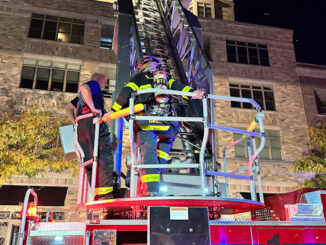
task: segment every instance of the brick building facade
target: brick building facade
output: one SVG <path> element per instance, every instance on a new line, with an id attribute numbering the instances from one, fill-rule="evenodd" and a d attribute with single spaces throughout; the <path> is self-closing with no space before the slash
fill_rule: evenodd
<path id="1" fill-rule="evenodd" d="M 64 113 L 64 107 L 77 93 L 78 85 L 88 80 L 93 72 L 103 72 L 114 84 L 116 57 L 110 47 L 110 34 L 112 38 L 115 18 L 111 4 L 89 0 L 64 0 L 57 1 L 41 0 L 1 0 L 0 6 L 0 99 L 3 110 L 8 110 L 35 105 Z M 263 106 L 265 115 L 265 126 L 268 136 L 267 144 L 260 162 L 264 193 L 288 192 L 296 189 L 300 181 L 295 177 L 291 168 L 291 162 L 299 156 L 308 143 L 307 125 L 301 86 L 296 71 L 296 63 L 292 39 L 293 34 L 291 30 L 234 22 L 233 3 L 229 0 L 222 1 L 213 1 L 215 8 L 221 8 L 220 15 L 216 14 L 217 19 L 199 18 L 203 30 L 205 51 L 209 57 L 214 71 L 214 80 L 215 94 L 255 98 Z M 11 185 L 58 186 L 68 187 L 64 207 L 54 207 L 55 212 L 64 212 L 64 220 L 80 220 L 82 211 L 75 209 L 77 184 L 77 178 L 69 173 L 58 174 L 50 173 L 45 177 L 37 177 L 32 179 L 17 177 L 13 179 Z M 227 126 L 245 128 L 256 112 L 242 103 L 216 102 L 216 124 Z M 234 150 L 229 151 L 227 156 L 230 161 L 230 171 L 248 163 L 243 159 L 247 152 L 243 146 L 239 146 Z M 236 136 L 231 133 L 218 131 L 217 136 L 218 157 L 221 161 L 221 149 L 233 141 Z M 249 192 L 249 184 L 238 180 L 231 182 L 231 194 L 238 197 Z M 1 206 L 0 211 L 17 211 L 18 207 Z M 106 102 L 109 108 L 112 102 L 109 97 Z M 128 152 L 126 145 L 124 149 Z"/>
<path id="2" fill-rule="evenodd" d="M 322 122 L 326 122 L 326 66 L 309 64 L 302 63 L 298 63 L 296 70 L 302 87 L 302 91 L 307 122 L 309 126 L 313 126 L 317 123 Z"/>

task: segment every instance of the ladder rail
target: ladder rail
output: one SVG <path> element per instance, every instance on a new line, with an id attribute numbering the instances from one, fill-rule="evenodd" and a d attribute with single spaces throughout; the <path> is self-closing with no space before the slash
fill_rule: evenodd
<path id="1" fill-rule="evenodd" d="M 27 220 L 27 213 L 28 203 L 30 195 L 32 195 L 34 199 L 34 205 L 37 206 L 38 204 L 38 198 L 36 193 L 33 189 L 29 188 L 25 194 L 25 196 L 23 205 L 22 216 L 21 225 L 19 229 L 19 239 L 18 243 L 19 245 L 23 245 L 24 243 L 26 222 Z"/>
<path id="2" fill-rule="evenodd" d="M 173 67 L 173 60 L 170 58 L 172 54 L 171 47 L 163 42 L 169 38 L 166 37 L 161 18 L 155 2 L 151 0 L 147 1 L 140 1 L 134 0 L 133 3 L 134 3 L 135 15 L 133 21 L 133 28 L 132 32 L 134 33 L 134 30 L 139 33 L 138 38 L 133 38 L 132 42 L 138 43 L 141 47 L 141 51 L 137 55 L 138 62 L 144 55 L 149 56 L 156 56 L 161 59 L 164 69 L 166 70 L 167 74 L 174 77 L 179 77 L 175 70 L 175 67 Z M 135 70 L 134 67 L 131 67 L 132 70 Z"/>
<path id="3" fill-rule="evenodd" d="M 207 94 L 214 94 L 213 71 L 205 54 L 198 36 L 199 32 L 196 33 L 187 16 L 179 0 L 167 0 L 161 2 L 162 8 L 166 10 L 164 14 L 173 35 L 174 42 L 178 48 L 179 59 L 181 60 L 188 59 L 187 78 L 187 83 L 194 87 L 205 90 Z M 212 164 L 211 169 L 215 169 L 216 165 L 215 160 L 217 156 L 215 151 L 216 147 L 216 142 L 215 131 L 210 131 L 210 140 L 212 151 Z M 209 119 L 211 124 L 215 124 L 215 111 L 214 104 L 209 99 L 208 103 L 209 109 Z M 175 33 L 179 33 L 178 37 Z"/>
<path id="4" fill-rule="evenodd" d="M 250 173 L 251 173 L 249 177 L 250 177 L 250 187 L 251 199 L 255 201 L 256 201 L 256 190 L 255 185 L 254 174 L 252 170 L 252 165 L 250 168 Z M 251 142 L 250 137 L 247 137 L 246 140 L 247 148 L 248 152 L 248 156 L 250 159 L 253 155 L 251 148 Z"/>
<path id="5" fill-rule="evenodd" d="M 257 182 L 259 197 L 259 201 L 263 203 L 264 203 L 264 198 L 262 189 L 261 180 L 260 169 L 259 164 L 259 160 L 257 157 L 255 160 L 255 164 L 254 169 L 256 173 Z M 257 148 L 256 144 L 255 137 L 251 137 L 253 149 L 254 152 L 258 151 L 257 150 Z"/>
<path id="6" fill-rule="evenodd" d="M 93 119 L 93 124 L 95 124 L 94 142 L 93 157 L 92 170 L 90 195 L 90 200 L 93 202 L 96 194 L 95 191 L 96 187 L 97 171 L 98 160 L 99 142 L 100 126 L 99 119 L 100 119 L 98 114 L 97 117 Z"/>

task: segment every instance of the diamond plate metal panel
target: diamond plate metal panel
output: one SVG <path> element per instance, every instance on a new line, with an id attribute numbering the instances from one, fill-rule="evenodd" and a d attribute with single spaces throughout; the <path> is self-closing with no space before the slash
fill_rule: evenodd
<path id="1" fill-rule="evenodd" d="M 94 230 L 93 233 L 93 244 L 96 245 L 100 245 L 104 244 L 109 245 L 116 245 L 116 231 L 114 230 Z"/>
<path id="2" fill-rule="evenodd" d="M 73 245 L 79 245 L 84 244 L 84 236 L 46 236 L 44 237 L 31 237 L 29 240 L 28 244 L 33 245 L 68 245 L 66 244 Z"/>
<path id="3" fill-rule="evenodd" d="M 56 222 L 52 223 L 48 222 L 38 222 L 40 223 L 35 223 L 32 229 L 34 231 L 77 231 L 85 231 L 86 225 L 85 223 L 77 222 Z"/>
<path id="4" fill-rule="evenodd" d="M 224 198 L 228 197 L 227 192 L 228 188 L 227 190 L 227 184 L 224 183 L 220 183 L 219 181 L 218 186 L 218 192 L 220 193 L 220 197 L 224 197 Z"/>

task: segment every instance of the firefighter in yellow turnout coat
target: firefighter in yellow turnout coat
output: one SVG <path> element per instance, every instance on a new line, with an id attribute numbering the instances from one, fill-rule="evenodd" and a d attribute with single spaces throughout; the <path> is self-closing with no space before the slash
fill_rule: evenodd
<path id="1" fill-rule="evenodd" d="M 169 153 L 179 129 L 178 122 L 139 121 L 135 121 L 134 127 L 137 146 L 140 148 L 141 160 L 141 164 L 166 164 L 169 157 Z M 194 89 L 189 86 L 180 83 L 172 78 L 156 79 L 156 74 L 160 72 L 158 69 L 161 63 L 156 57 L 147 57 L 139 63 L 140 70 L 138 74 L 123 88 L 112 108 L 113 111 L 118 111 L 128 106 L 131 93 L 135 91 L 152 88 L 169 89 L 187 92 L 194 92 Z M 135 103 L 143 103 L 145 106 L 145 111 L 146 115 L 161 116 L 174 116 L 174 111 L 169 100 L 169 96 L 162 94 L 147 93 L 139 95 L 136 99 Z M 145 169 L 141 172 L 142 178 L 142 191 L 143 195 L 147 195 L 154 196 L 159 194 L 159 187 L 160 175 L 158 169 Z M 195 98 L 202 98 L 203 92 L 197 89 Z M 161 74 L 165 74 L 162 70 Z"/>

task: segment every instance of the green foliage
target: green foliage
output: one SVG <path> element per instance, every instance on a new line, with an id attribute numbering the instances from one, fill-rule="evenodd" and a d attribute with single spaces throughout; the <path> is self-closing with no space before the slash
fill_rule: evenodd
<path id="1" fill-rule="evenodd" d="M 14 115 L 3 115 L 0 120 L 0 185 L 10 180 L 13 176 L 22 175 L 32 177 L 40 173 L 45 173 L 50 170 L 54 171 L 61 172 L 67 169 L 71 169 L 76 170 L 77 165 L 77 161 L 65 161 L 63 149 L 59 144 L 59 127 L 63 125 L 67 122 L 63 116 L 51 114 L 50 112 L 38 110 L 34 108 L 31 108 Z"/>
<path id="2" fill-rule="evenodd" d="M 315 173 L 315 178 L 310 180 L 305 180 L 304 187 L 326 188 L 326 123 L 322 123 L 324 124 L 319 124 L 315 127 L 311 127 L 309 130 L 310 140 L 310 148 L 308 152 L 304 153 L 302 157 L 294 162 L 295 171 L 310 171 Z"/>

